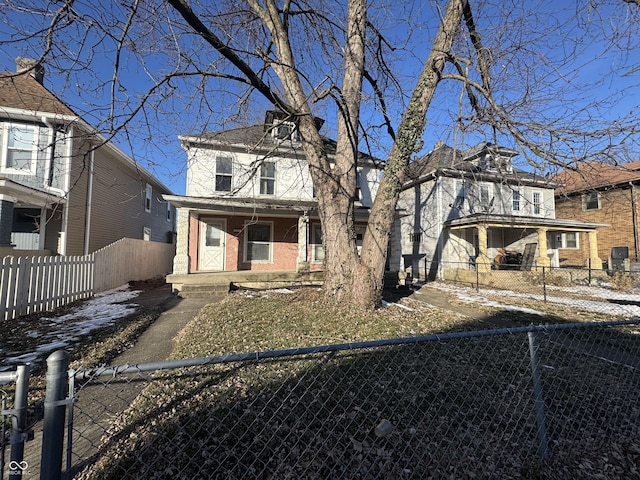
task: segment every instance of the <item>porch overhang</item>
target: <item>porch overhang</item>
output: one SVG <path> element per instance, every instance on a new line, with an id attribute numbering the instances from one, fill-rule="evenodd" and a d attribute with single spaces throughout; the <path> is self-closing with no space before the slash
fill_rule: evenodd
<path id="1" fill-rule="evenodd" d="M 66 199 L 53 193 L 40 190 L 20 184 L 7 178 L 0 177 L 0 194 L 5 195 L 12 198 L 16 207 L 46 207 L 57 204 L 62 204 L 66 203 Z"/>
<path id="2" fill-rule="evenodd" d="M 608 224 L 565 219 L 553 219 L 537 217 L 531 217 L 504 215 L 478 214 L 446 221 L 444 225 L 451 230 L 457 230 L 482 226 L 486 228 L 513 228 L 534 229 L 545 228 L 548 230 L 556 230 L 566 232 L 576 231 L 577 232 L 587 232 L 596 230 L 598 228 L 608 227 Z"/>
<path id="3" fill-rule="evenodd" d="M 244 198 L 198 197 L 167 195 L 163 195 L 163 199 L 169 202 L 177 208 L 192 210 L 201 213 L 220 215 L 258 215 L 281 216 L 300 216 L 304 214 L 311 216 L 316 216 L 318 211 L 318 202 L 314 200 L 297 200 L 273 198 Z M 358 221 L 367 221 L 369 214 L 369 208 L 356 205 L 354 218 Z"/>

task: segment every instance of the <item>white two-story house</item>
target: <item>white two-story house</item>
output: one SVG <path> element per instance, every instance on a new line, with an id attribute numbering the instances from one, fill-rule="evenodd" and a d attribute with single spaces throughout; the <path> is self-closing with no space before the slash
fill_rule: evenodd
<path id="1" fill-rule="evenodd" d="M 432 152 L 410 164 L 398 205 L 398 218 L 391 240 L 389 264 L 391 271 L 410 270 L 414 278 L 443 278 L 445 270 L 476 269 L 481 272 L 504 267 L 505 252 L 522 254 L 520 265 L 509 265 L 510 268 L 528 269 L 534 266 L 558 266 L 558 249 L 563 247 L 563 242 L 572 242 L 579 232 L 587 232 L 593 268 L 602 268 L 598 257 L 596 230 L 601 224 L 559 219 L 555 217 L 554 189 L 557 185 L 546 178 L 515 168 L 512 160 L 519 152 L 485 142 L 462 152 L 439 142 Z"/>
<path id="2" fill-rule="evenodd" d="M 185 196 L 165 196 L 178 210 L 177 247 L 173 274 L 166 279 L 179 291 L 185 283 L 206 283 L 202 274 L 196 280 L 192 275 L 213 272 L 286 272 L 301 275 L 322 271 L 324 255 L 321 227 L 311 178 L 295 124 L 285 120 L 276 112 L 268 111 L 263 124 L 224 130 L 212 133 L 180 136 L 180 140 L 187 154 L 187 183 Z M 356 202 L 356 234 L 363 234 L 371 205 L 379 183 L 379 162 L 363 154 L 358 165 L 359 198 Z M 335 152 L 335 142 L 324 137 L 325 148 L 330 158 Z"/>

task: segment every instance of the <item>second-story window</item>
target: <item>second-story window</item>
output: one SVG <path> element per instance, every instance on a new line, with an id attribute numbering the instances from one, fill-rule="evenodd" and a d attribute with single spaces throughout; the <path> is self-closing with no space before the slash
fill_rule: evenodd
<path id="1" fill-rule="evenodd" d="M 533 214 L 536 215 L 541 215 L 542 213 L 542 192 L 538 191 L 534 191 L 533 193 L 532 191 L 532 202 Z"/>
<path id="2" fill-rule="evenodd" d="M 490 201 L 490 190 L 489 185 L 483 184 L 484 185 L 480 185 L 480 206 L 486 209 L 489 207 Z"/>
<path id="3" fill-rule="evenodd" d="M 455 200 L 453 205 L 457 210 L 462 209 L 465 199 L 465 186 L 463 181 L 457 181 L 456 184 L 456 195 Z"/>
<path id="4" fill-rule="evenodd" d="M 145 194 L 145 211 L 147 212 L 151 212 L 152 200 L 152 186 L 149 184 L 146 185 Z"/>
<path id="5" fill-rule="evenodd" d="M 598 192 L 591 192 L 583 195 L 583 202 L 584 210 L 598 210 L 600 207 L 599 196 Z"/>
<path id="6" fill-rule="evenodd" d="M 512 193 L 512 210 L 516 212 L 520 211 L 521 209 L 521 195 L 519 191 L 515 189 Z"/>
<path id="7" fill-rule="evenodd" d="M 260 168 L 260 194 L 265 195 L 274 195 L 275 191 L 275 162 L 263 162 Z"/>
<path id="8" fill-rule="evenodd" d="M 217 156 L 216 161 L 215 191 L 231 192 L 232 183 L 232 161 L 231 157 L 221 156 Z"/>
<path id="9" fill-rule="evenodd" d="M 11 173 L 26 175 L 35 175 L 36 171 L 37 151 L 37 128 L 29 125 L 6 124 L 2 130 L 2 170 Z"/>

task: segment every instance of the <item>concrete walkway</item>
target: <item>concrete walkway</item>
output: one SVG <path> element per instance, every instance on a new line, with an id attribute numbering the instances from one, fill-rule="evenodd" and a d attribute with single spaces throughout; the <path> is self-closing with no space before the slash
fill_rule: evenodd
<path id="1" fill-rule="evenodd" d="M 205 305 L 219 301 L 224 297 L 192 298 L 181 298 L 171 293 L 170 285 L 169 285 L 142 292 L 133 302 L 148 308 L 157 307 L 161 309 L 162 313 L 148 329 L 139 337 L 134 345 L 111 361 L 112 366 L 128 364 L 132 365 L 166 360 L 174 348 L 176 335 L 194 318 Z"/>

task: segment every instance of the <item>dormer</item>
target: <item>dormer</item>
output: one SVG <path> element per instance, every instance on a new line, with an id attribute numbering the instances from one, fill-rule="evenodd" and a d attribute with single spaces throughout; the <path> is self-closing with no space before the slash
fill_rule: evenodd
<path id="1" fill-rule="evenodd" d="M 513 173 L 512 158 L 518 154 L 517 151 L 504 147 L 502 147 L 486 142 L 470 149 L 464 152 L 464 160 L 470 162 L 481 171 L 501 173 Z"/>
<path id="2" fill-rule="evenodd" d="M 272 110 L 266 111 L 265 122 L 265 131 L 270 133 L 271 137 L 277 142 L 280 142 L 288 140 L 292 142 L 300 142 L 297 118 L 285 112 Z M 314 117 L 318 130 L 322 127 L 324 120 Z"/>

